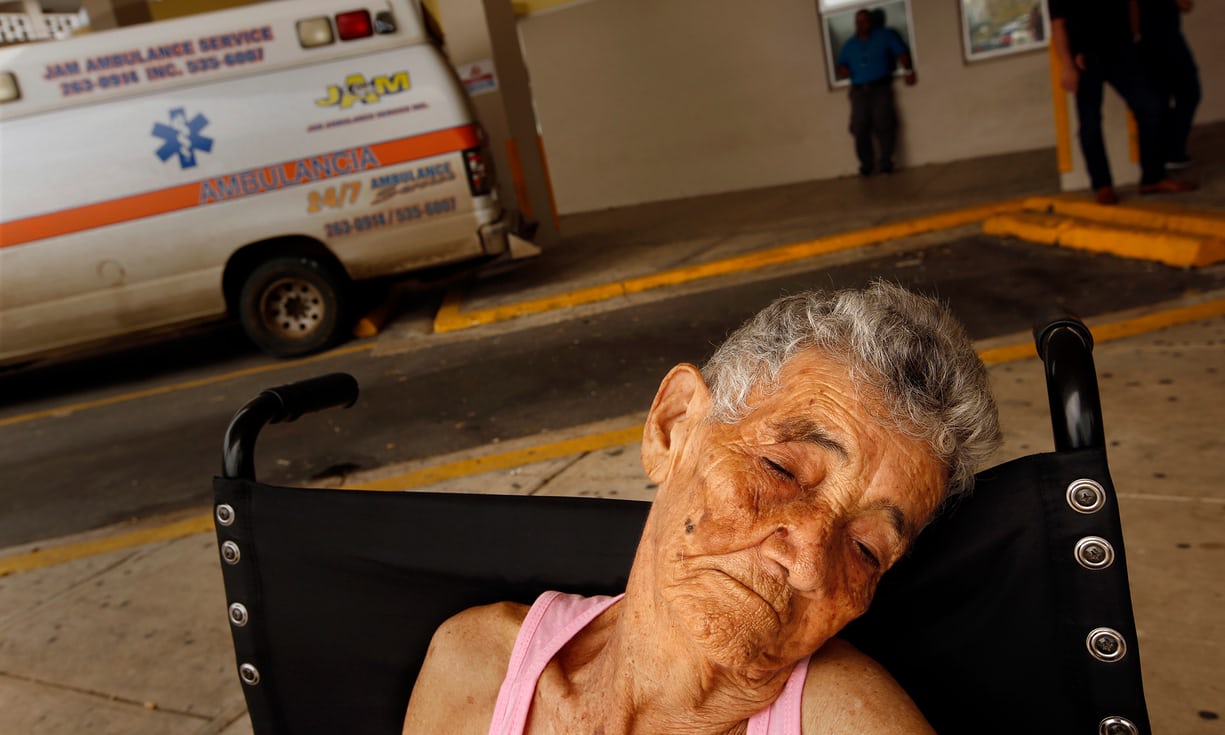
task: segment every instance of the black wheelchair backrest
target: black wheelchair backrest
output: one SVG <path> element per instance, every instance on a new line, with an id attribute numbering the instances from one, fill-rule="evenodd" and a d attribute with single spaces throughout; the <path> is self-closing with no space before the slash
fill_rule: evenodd
<path id="1" fill-rule="evenodd" d="M 254 481 L 254 443 L 261 426 L 356 400 L 357 385 L 349 376 L 335 375 L 261 393 L 238 412 L 225 438 L 224 476 L 214 480 L 216 527 L 240 680 L 256 735 L 319 733 L 398 734 L 411 689 L 433 632 L 444 619 L 468 607 L 505 600 L 528 603 L 548 588 L 593 595 L 622 592 L 649 504 L 620 500 L 287 488 L 264 485 Z M 1057 452 L 1026 456 L 978 474 L 974 494 L 946 508 L 920 536 L 911 554 L 884 577 L 869 612 L 844 631 L 844 636 L 884 665 L 904 686 L 939 733 L 1149 733 L 1117 502 L 1108 471 L 1089 332 L 1078 320 L 1064 317 L 1034 330 L 1046 368 Z"/>

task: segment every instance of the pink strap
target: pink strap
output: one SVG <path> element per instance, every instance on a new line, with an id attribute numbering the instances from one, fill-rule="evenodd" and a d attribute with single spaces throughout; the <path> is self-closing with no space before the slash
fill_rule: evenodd
<path id="1" fill-rule="evenodd" d="M 811 657 L 806 657 L 796 664 L 780 696 L 768 707 L 760 711 L 749 719 L 746 735 L 802 735 L 802 696 Z"/>
<path id="2" fill-rule="evenodd" d="M 588 598 L 551 591 L 542 594 L 532 606 L 518 633 L 505 678 L 500 689 L 489 733 L 493 735 L 522 735 L 539 678 L 553 657 L 584 627 L 619 600 L 623 595 L 613 597 L 601 596 Z"/>

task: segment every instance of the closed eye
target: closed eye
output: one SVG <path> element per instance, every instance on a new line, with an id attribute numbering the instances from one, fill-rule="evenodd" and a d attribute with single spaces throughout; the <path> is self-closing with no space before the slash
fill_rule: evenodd
<path id="1" fill-rule="evenodd" d="M 875 569 L 881 569 L 881 563 L 879 559 L 869 546 L 859 541 L 854 541 L 860 556 Z"/>
<path id="2" fill-rule="evenodd" d="M 795 481 L 795 476 L 783 466 L 766 457 L 762 457 L 762 462 L 770 472 L 776 476 L 789 481 Z"/>

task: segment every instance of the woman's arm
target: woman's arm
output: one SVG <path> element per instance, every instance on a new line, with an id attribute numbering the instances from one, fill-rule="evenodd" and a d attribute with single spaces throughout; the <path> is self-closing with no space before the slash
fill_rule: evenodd
<path id="1" fill-rule="evenodd" d="M 498 604 L 469 609 L 444 622 L 434 634 L 407 709 L 403 731 L 404 735 L 434 735 L 441 733 L 484 735 L 488 732 L 499 692 L 519 628 L 528 610 L 526 606 L 509 603 Z"/>
<path id="2" fill-rule="evenodd" d="M 845 641 L 835 638 L 826 643 L 811 659 L 803 696 L 803 735 L 854 733 L 858 735 L 935 735 L 933 730 L 908 695 L 883 667 Z"/>

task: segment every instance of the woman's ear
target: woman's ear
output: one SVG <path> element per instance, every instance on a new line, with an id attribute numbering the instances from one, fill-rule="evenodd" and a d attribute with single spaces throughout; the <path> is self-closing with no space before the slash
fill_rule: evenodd
<path id="1" fill-rule="evenodd" d="M 706 384 L 698 368 L 691 364 L 683 363 L 674 367 L 662 380 L 646 420 L 641 448 L 641 453 L 644 469 L 653 482 L 660 484 L 666 479 L 675 452 L 684 441 L 686 427 L 691 427 L 695 421 L 705 418 L 710 406 L 710 395 Z"/>

